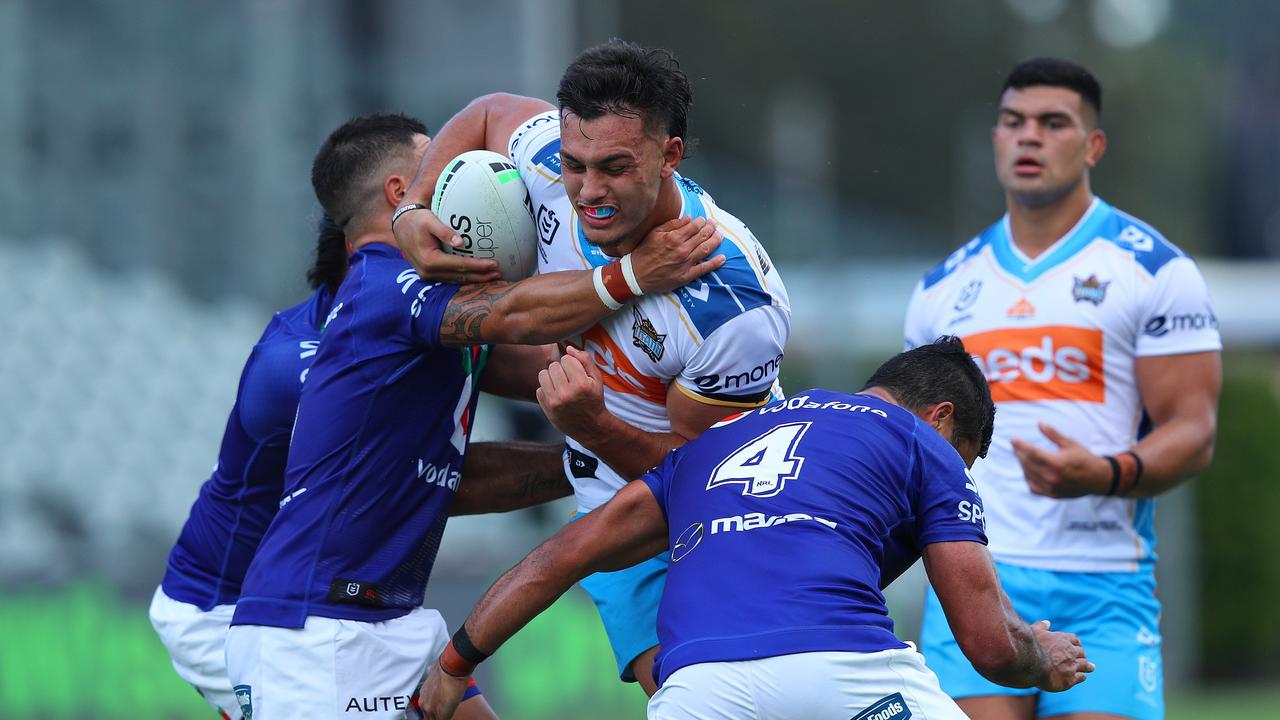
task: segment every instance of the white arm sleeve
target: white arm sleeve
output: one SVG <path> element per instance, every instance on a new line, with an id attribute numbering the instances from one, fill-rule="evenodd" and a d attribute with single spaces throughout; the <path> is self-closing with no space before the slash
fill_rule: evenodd
<path id="1" fill-rule="evenodd" d="M 773 385 L 778 376 L 790 330 L 789 312 L 772 304 L 749 310 L 731 319 L 714 331 L 694 354 L 675 381 L 681 391 L 700 402 L 735 407 L 756 407 L 770 402 Z"/>
<path id="2" fill-rule="evenodd" d="M 532 117 L 523 124 L 512 134 L 508 146 L 510 157 L 517 168 L 534 202 L 550 188 L 561 184 L 560 141 L 559 112 L 548 111 Z"/>
<path id="3" fill-rule="evenodd" d="M 1136 345 L 1136 356 L 1168 355 L 1221 350 L 1222 346 L 1217 321 L 1202 274 L 1190 258 L 1182 256 L 1171 260 L 1159 269 L 1140 300 L 1139 333 Z"/>

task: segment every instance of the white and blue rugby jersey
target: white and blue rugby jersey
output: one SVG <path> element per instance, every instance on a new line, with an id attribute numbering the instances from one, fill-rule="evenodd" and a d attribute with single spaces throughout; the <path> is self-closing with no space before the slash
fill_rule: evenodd
<path id="1" fill-rule="evenodd" d="M 1043 421 L 1100 455 L 1122 453 L 1136 442 L 1144 416 L 1134 370 L 1136 357 L 1220 350 L 1217 323 L 1202 276 L 1192 260 L 1145 223 L 1096 198 L 1074 228 L 1034 260 L 1024 256 L 1011 241 L 1006 215 L 926 274 L 916 288 L 906 316 L 906 347 L 929 343 L 941 334 L 959 335 L 985 372 L 998 408 L 990 454 L 973 469 L 985 501 L 992 554 L 1003 562 L 1058 571 L 1126 572 L 1148 567 L 1154 560 L 1153 500 L 1095 496 L 1058 500 L 1031 494 L 1009 441 L 1015 437 L 1053 449 L 1036 424 Z"/>
<path id="2" fill-rule="evenodd" d="M 205 609 L 236 602 L 246 570 L 277 509 L 283 485 L 286 460 L 299 394 L 316 352 L 323 322 L 330 309 L 334 293 L 323 287 L 305 301 L 275 314 L 250 354 L 241 375 L 236 398 L 224 431 L 216 466 L 203 486 L 168 560 L 162 587 L 168 597 Z"/>
<path id="3" fill-rule="evenodd" d="M 394 246 L 379 243 L 365 246 L 352 255 L 349 271 L 333 302 L 317 354 L 300 397 L 279 509 L 247 572 L 232 624 L 302 628 L 308 615 L 375 622 L 400 617 L 420 605 L 459 480 L 477 396 L 478 376 L 487 354 L 483 348 L 452 349 L 439 345 L 440 319 L 458 287 L 424 282 Z"/>
<path id="4" fill-rule="evenodd" d="M 683 202 L 681 216 L 705 217 L 715 221 L 726 239 L 717 251 L 728 258 L 724 267 L 674 292 L 641 297 L 567 343 L 591 352 L 604 379 L 605 404 L 611 412 L 628 423 L 651 433 L 671 430 L 665 401 L 670 385 L 701 402 L 735 408 L 760 406 L 782 393 L 775 385 L 790 331 L 790 306 L 786 290 L 765 249 L 739 220 L 719 208 L 695 182 L 676 175 Z M 511 136 L 510 154 L 528 189 L 539 235 L 539 272 L 591 269 L 613 260 L 587 241 L 562 183 L 560 159 L 560 123 L 557 111 L 534 116 Z M 604 503 L 631 478 L 623 478 L 570 437 L 571 454 L 565 465 L 575 488 L 580 511 L 586 512 Z"/>
<path id="5" fill-rule="evenodd" d="M 881 590 L 919 559 L 923 547 L 931 543 L 961 541 L 984 543 L 982 503 L 959 455 L 935 430 L 901 407 L 873 397 L 815 389 L 719 422 L 696 440 L 672 452 L 664 463 L 643 478 L 661 507 L 668 525 L 671 563 L 658 616 L 659 651 L 654 671 L 659 684 L 681 667 L 704 662 L 733 661 L 818 651 L 873 652 L 906 646 L 895 637 Z"/>

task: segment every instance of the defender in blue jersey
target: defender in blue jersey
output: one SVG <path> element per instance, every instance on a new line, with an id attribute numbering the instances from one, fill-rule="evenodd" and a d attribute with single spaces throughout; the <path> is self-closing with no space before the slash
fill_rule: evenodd
<path id="1" fill-rule="evenodd" d="M 213 473 L 203 485 L 169 557 L 164 577 L 151 602 L 150 619 L 170 654 L 177 674 L 189 683 L 224 717 L 235 720 L 242 716 L 226 670 L 225 641 L 246 570 L 279 505 L 284 484 L 285 466 L 299 395 L 317 352 L 323 324 L 331 309 L 332 300 L 347 271 L 348 253 L 344 231 L 326 215 L 320 224 L 314 265 L 306 275 L 315 292 L 307 300 L 274 315 L 245 364 Z M 450 514 L 494 512 L 554 499 L 570 492 L 570 486 L 561 480 L 559 446 L 484 442 L 472 447 L 465 464 L 463 491 Z M 506 395 L 511 390 L 501 373 L 488 376 L 481 388 Z M 521 458 L 518 467 L 505 461 L 514 454 Z"/>
<path id="2" fill-rule="evenodd" d="M 470 670 L 578 579 L 589 572 L 624 567 L 667 547 L 672 561 L 659 613 L 660 652 L 654 670 L 661 687 L 649 703 L 649 718 L 804 718 L 821 719 L 964 718 L 916 652 L 894 636 L 881 590 L 921 556 L 965 652 L 983 675 L 1003 684 L 1061 690 L 1080 682 L 1092 668 L 1074 636 L 1023 623 L 1012 613 L 985 548 L 981 501 L 966 469 L 990 443 L 994 410 L 986 382 L 958 339 L 944 338 L 885 362 L 857 395 L 815 389 L 721 421 L 593 513 L 563 529 L 495 583 L 442 654 L 423 689 L 423 707 L 429 717 L 449 718 Z"/>
<path id="3" fill-rule="evenodd" d="M 316 353 L 322 324 L 346 270 L 347 253 L 342 229 L 326 216 L 321 220 L 314 267 L 307 274 L 314 293 L 303 302 L 275 314 L 252 351 L 243 370 L 214 471 L 202 487 L 169 558 L 165 574 L 150 606 L 151 621 L 170 654 L 177 674 L 190 684 L 225 718 L 236 720 L 242 716 L 227 676 L 224 647 L 226 635 L 244 575 L 257 545 L 274 515 L 283 485 L 284 471 L 298 395 Z"/>
<path id="4" fill-rule="evenodd" d="M 323 335 L 299 400 L 279 507 L 244 577 L 227 641 L 227 666 L 236 696 L 246 717 L 394 717 L 406 714 L 428 660 L 448 637 L 438 612 L 420 607 L 446 519 L 466 483 L 461 477 L 481 371 L 489 364 L 524 368 L 544 351 L 540 347 L 488 349 L 489 342 L 544 343 L 596 322 L 610 311 L 598 298 L 590 272 L 553 284 L 542 278 L 461 288 L 422 281 L 392 242 L 392 215 L 429 139 L 422 124 L 401 115 L 354 119 L 331 134 L 317 155 L 311 178 L 322 207 L 342 226 L 352 254 L 349 269 L 322 324 Z M 701 227 L 689 223 L 659 232 L 648 252 L 634 256 L 634 275 L 643 287 L 660 291 L 719 267 L 722 261 L 701 262 L 715 247 Z M 515 447 L 501 457 L 513 474 L 524 475 L 550 457 L 541 447 L 533 451 L 535 466 Z M 533 494 L 502 493 L 479 501 L 490 509 L 523 506 Z M 510 381 L 516 393 L 531 398 L 536 378 L 531 376 Z M 482 698 L 463 706 L 475 717 L 493 716 Z M 557 489 L 563 484 L 541 472 L 537 480 Z"/>

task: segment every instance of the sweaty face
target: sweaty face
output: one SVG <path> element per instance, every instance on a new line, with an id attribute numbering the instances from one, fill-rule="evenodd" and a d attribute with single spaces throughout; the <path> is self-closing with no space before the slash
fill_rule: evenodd
<path id="1" fill-rule="evenodd" d="M 1098 142 L 1089 140 L 1095 132 L 1100 139 L 1101 131 L 1092 128 L 1092 114 L 1087 114 L 1082 97 L 1074 91 L 1061 87 L 1033 86 L 1028 88 L 1007 90 L 1002 97 L 997 123 L 992 133 L 997 177 L 1003 188 L 1019 202 L 1030 207 L 1044 207 L 1066 196 L 1084 180 L 1087 171 L 1102 153 Z"/>
<path id="2" fill-rule="evenodd" d="M 649 230 L 663 180 L 670 175 L 664 159 L 664 148 L 668 140 L 646 132 L 641 118 L 607 114 L 588 121 L 566 111 L 561 118 L 561 148 L 562 176 L 568 197 L 572 203 L 588 240 L 610 255 L 619 255 L 618 246 L 640 239 L 637 235 Z"/>

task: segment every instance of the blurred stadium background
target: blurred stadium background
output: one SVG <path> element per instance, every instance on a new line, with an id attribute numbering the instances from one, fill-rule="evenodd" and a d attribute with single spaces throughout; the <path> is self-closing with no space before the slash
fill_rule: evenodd
<path id="1" fill-rule="evenodd" d="M 500 89 L 552 98 L 559 71 L 578 50 L 614 35 L 674 49 L 694 82 L 696 154 L 681 167 L 756 231 L 784 270 L 797 312 L 782 379 L 792 391 L 817 384 L 848 387 L 899 346 L 903 310 L 915 278 L 1003 211 L 987 140 L 999 84 L 1014 61 L 1042 53 L 1086 63 L 1103 81 L 1109 149 L 1093 180 L 1099 195 L 1151 222 L 1203 263 L 1227 345 L 1217 458 L 1209 472 L 1161 501 L 1160 571 L 1171 718 L 1280 718 L 1280 396 L 1280 5 L 1268 0 L 994 0 L 698 3 L 667 0 L 539 0 L 467 3 L 340 0 L 133 1 L 5 0 L 0 5 L 0 584 L 0 715 L 5 718 L 206 718 L 211 712 L 171 671 L 144 613 L 172 542 L 212 464 L 243 359 L 272 312 L 302 297 L 318 211 L 308 181 L 311 156 L 330 129 L 357 113 L 402 109 L 437 128 L 472 96 Z M 575 590 L 486 665 L 482 682 L 504 718 L 642 718 L 642 693 L 613 679 L 607 645 L 589 601 Z M 451 522 L 427 599 L 456 624 L 489 581 L 568 517 L 569 503 L 524 513 Z M 486 400 L 476 437 L 547 436 L 537 411 Z M 917 572 L 892 587 L 891 600 L 903 636 L 914 634 L 923 581 Z"/>

